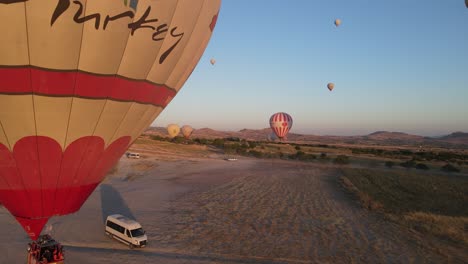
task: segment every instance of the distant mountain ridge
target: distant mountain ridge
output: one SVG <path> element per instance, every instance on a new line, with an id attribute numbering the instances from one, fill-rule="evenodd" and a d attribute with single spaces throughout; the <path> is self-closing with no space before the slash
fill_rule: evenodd
<path id="1" fill-rule="evenodd" d="M 333 144 L 337 143 L 371 145 L 399 145 L 422 146 L 447 147 L 452 148 L 468 148 L 468 133 L 464 132 L 456 132 L 437 138 L 427 137 L 400 132 L 377 131 L 367 135 L 357 136 L 324 136 L 289 133 L 287 140 L 291 142 L 314 144 Z M 225 138 L 232 137 L 249 140 L 264 141 L 271 139 L 272 130 L 270 128 L 258 129 L 244 129 L 237 131 L 220 131 L 207 128 L 194 129 L 192 138 Z M 168 135 L 165 127 L 151 127 L 144 133 L 149 134 L 156 134 L 164 137 Z"/>

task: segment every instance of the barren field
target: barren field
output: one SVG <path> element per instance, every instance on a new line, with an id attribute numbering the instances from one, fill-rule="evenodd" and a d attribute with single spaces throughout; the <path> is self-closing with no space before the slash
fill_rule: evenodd
<path id="1" fill-rule="evenodd" d="M 205 147 L 156 143 L 152 145 L 134 145 L 133 149 L 139 152 L 143 158 L 131 160 L 123 157 L 116 168 L 96 190 L 78 213 L 63 217 L 52 218 L 46 228 L 54 237 L 65 245 L 67 263 L 339 263 L 462 263 L 468 258 L 467 249 L 433 237 L 415 232 L 403 226 L 387 220 L 383 215 L 363 209 L 339 184 L 340 171 L 336 165 L 272 159 L 268 160 L 239 157 L 238 161 L 231 162 L 223 160 L 224 156 Z M 104 235 L 104 222 L 106 215 L 120 213 L 137 219 L 147 232 L 149 243 L 147 248 L 132 250 Z M 0 208 L 1 263 L 22 263 L 26 256 L 27 236 L 14 219 L 4 208 Z"/>

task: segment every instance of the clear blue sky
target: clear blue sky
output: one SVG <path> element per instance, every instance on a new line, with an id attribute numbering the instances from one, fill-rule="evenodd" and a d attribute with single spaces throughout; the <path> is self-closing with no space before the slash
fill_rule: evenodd
<path id="1" fill-rule="evenodd" d="M 191 125 L 195 128 L 207 127 L 220 130 L 236 131 L 245 128 L 257 129 L 269 127 L 269 117 L 276 112 L 287 112 L 294 118 L 294 124 L 290 132 L 323 135 L 359 135 L 381 130 L 406 132 L 420 135 L 435 136 L 457 131 L 468 131 L 468 10 L 462 0 L 223 0 L 217 25 L 211 40 L 202 58 L 189 80 L 171 103 L 152 125 L 165 126 L 170 123 Z M 335 82 L 334 92 L 329 92 L 326 87 L 328 82 Z M 341 26 L 336 28 L 333 23 L 336 18 L 343 20 Z M 217 62 L 213 67 L 209 62 L 214 57 Z"/>

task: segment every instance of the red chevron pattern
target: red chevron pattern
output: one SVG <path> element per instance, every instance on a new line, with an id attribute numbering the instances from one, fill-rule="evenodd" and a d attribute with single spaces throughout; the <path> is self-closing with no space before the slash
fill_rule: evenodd
<path id="1" fill-rule="evenodd" d="M 281 112 L 273 114 L 270 118 L 270 126 L 278 138 L 282 139 L 285 138 L 292 126 L 293 122 L 292 118 L 289 114 L 282 112 Z"/>

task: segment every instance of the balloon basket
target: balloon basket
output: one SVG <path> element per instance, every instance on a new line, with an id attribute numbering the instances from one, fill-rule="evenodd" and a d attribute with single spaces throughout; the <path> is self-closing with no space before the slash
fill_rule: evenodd
<path id="1" fill-rule="evenodd" d="M 41 235 L 37 240 L 29 243 L 27 253 L 27 264 L 64 264 L 63 246 L 49 235 Z"/>

